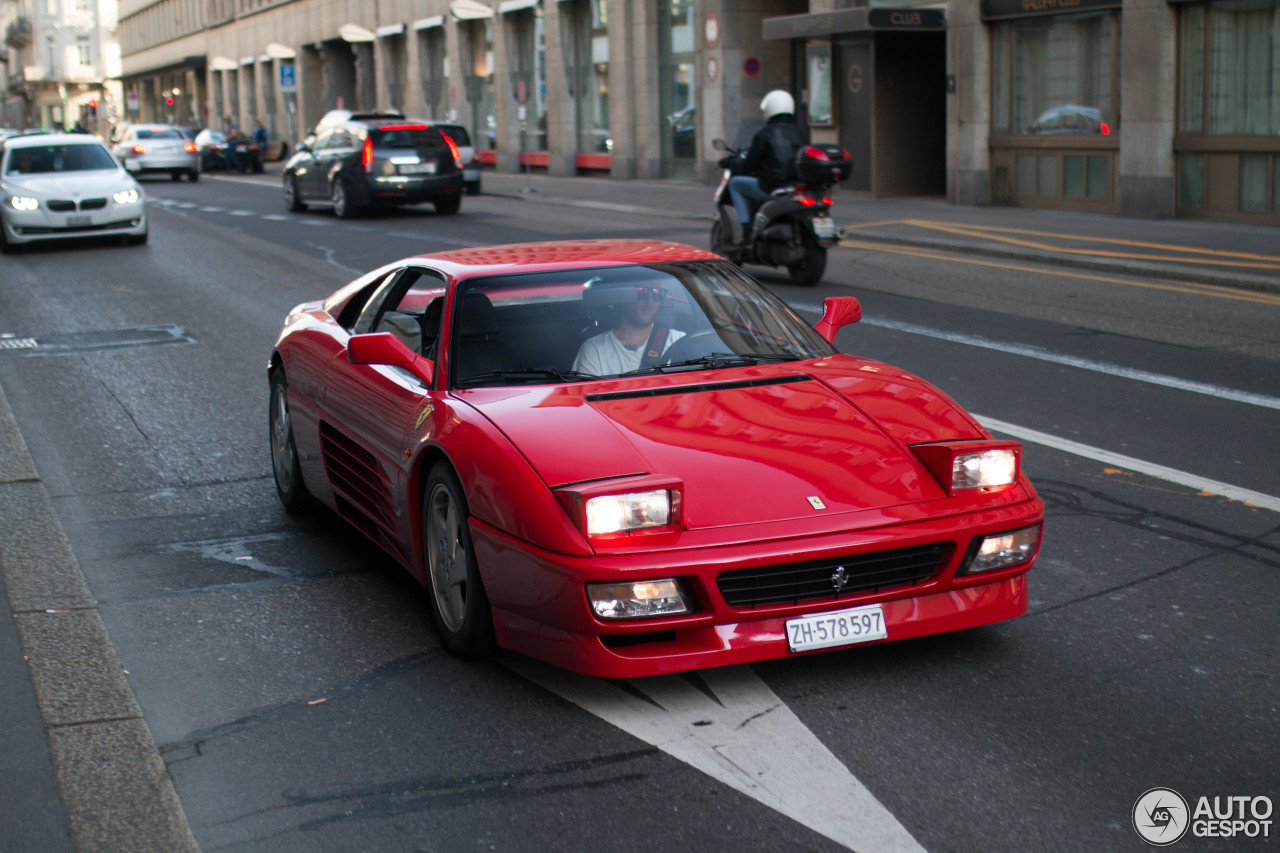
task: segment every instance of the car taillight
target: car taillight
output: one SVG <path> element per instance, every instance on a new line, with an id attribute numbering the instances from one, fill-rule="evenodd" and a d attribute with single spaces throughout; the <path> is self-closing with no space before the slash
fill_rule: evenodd
<path id="1" fill-rule="evenodd" d="M 362 166 L 365 174 L 371 174 L 372 170 L 373 156 L 373 144 L 372 139 L 367 138 L 364 143 L 362 151 Z"/>
<path id="2" fill-rule="evenodd" d="M 197 149 L 193 142 L 187 142 L 184 147 L 188 153 L 196 153 Z"/>
<path id="3" fill-rule="evenodd" d="M 140 145 L 135 145 L 131 148 L 131 152 L 138 155 L 145 154 L 146 150 L 145 146 L 138 144 Z"/>
<path id="4" fill-rule="evenodd" d="M 463 165 L 459 148 L 449 135 L 442 132 L 440 133 L 448 145 L 455 162 L 456 167 L 460 169 L 464 166 Z"/>

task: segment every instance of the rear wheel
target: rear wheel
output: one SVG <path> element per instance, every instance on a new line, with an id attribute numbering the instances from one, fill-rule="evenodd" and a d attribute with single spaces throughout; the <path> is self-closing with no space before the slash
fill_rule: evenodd
<path id="1" fill-rule="evenodd" d="M 802 238 L 804 243 L 802 259 L 792 264 L 787 267 L 791 279 L 794 284 L 802 286 L 812 286 L 819 282 L 825 270 L 827 258 L 827 250 L 813 241 L 813 239 L 806 235 Z"/>
<path id="2" fill-rule="evenodd" d="M 468 522 L 469 515 L 460 483 L 448 465 L 441 462 L 432 469 L 425 488 L 422 515 L 425 570 L 430 588 L 433 614 L 443 645 L 456 655 L 468 658 L 481 657 L 494 646 L 492 613 L 478 570 Z"/>
<path id="3" fill-rule="evenodd" d="M 298 192 L 296 177 L 292 175 L 288 175 L 285 179 L 284 184 L 284 194 L 286 207 L 291 212 L 301 212 L 306 210 L 306 205 L 301 199 Z"/>
<path id="4" fill-rule="evenodd" d="M 455 214 L 460 210 L 462 199 L 460 194 L 451 194 L 437 199 L 433 204 L 438 214 L 449 215 Z"/>
<path id="5" fill-rule="evenodd" d="M 173 171 L 171 174 L 171 179 L 174 183 L 180 181 L 184 173 L 181 171 Z"/>
<path id="6" fill-rule="evenodd" d="M 355 214 L 355 210 L 350 202 L 344 179 L 340 176 L 333 181 L 331 188 L 331 201 L 335 215 L 340 218 L 352 218 Z"/>
<path id="7" fill-rule="evenodd" d="M 197 169 L 193 169 L 188 171 L 187 175 L 189 182 L 198 182 L 200 178 L 200 174 Z"/>
<path id="8" fill-rule="evenodd" d="M 287 393 L 287 380 L 282 370 L 277 370 L 272 378 L 269 411 L 269 435 L 274 479 L 278 496 L 287 512 L 298 513 L 309 508 L 313 500 L 303 481 L 292 426 Z"/>

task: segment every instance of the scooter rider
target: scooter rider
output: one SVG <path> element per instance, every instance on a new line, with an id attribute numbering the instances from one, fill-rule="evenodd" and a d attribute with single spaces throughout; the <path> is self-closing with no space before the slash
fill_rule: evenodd
<path id="1" fill-rule="evenodd" d="M 796 124 L 793 97 L 785 90 L 774 90 L 765 95 L 760 106 L 767 124 L 754 134 L 750 147 L 745 156 L 729 155 L 719 161 L 719 167 L 729 169 L 734 173 L 727 184 L 738 220 L 742 227 L 741 246 L 749 243 L 751 219 L 754 210 L 762 201 L 767 200 L 772 190 L 795 182 L 798 178 L 795 163 L 796 154 L 808 143 L 807 133 Z"/>

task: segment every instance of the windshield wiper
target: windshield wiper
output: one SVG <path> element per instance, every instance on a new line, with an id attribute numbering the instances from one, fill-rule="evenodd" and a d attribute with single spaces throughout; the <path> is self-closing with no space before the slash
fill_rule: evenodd
<path id="1" fill-rule="evenodd" d="M 469 386 L 475 384 L 491 384 L 494 379 L 500 382 L 517 382 L 523 380 L 536 380 L 551 379 L 561 382 L 571 382 L 599 378 L 593 375 L 571 370 L 561 370 L 550 367 L 542 368 L 526 368 L 491 371 L 465 377 L 459 381 L 459 386 Z"/>
<path id="2" fill-rule="evenodd" d="M 780 353 L 774 352 L 726 353 L 716 352 L 695 358 L 642 368 L 622 375 L 635 375 L 649 373 L 661 373 L 671 370 L 704 367 L 710 369 L 719 369 L 734 366 L 752 365 L 765 361 L 793 361 L 806 358 L 802 355 L 794 352 Z"/>

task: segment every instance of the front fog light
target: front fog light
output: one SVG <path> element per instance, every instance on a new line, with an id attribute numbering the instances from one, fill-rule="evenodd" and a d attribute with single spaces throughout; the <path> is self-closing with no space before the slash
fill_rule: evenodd
<path id="1" fill-rule="evenodd" d="M 1007 533 L 986 536 L 980 542 L 964 573 L 971 574 L 1011 567 L 1028 561 L 1034 556 L 1040 539 L 1041 525 L 1037 524 L 1023 529 Z"/>
<path id="2" fill-rule="evenodd" d="M 690 611 L 674 578 L 628 583 L 597 583 L 587 584 L 587 597 L 596 615 L 603 619 L 629 619 L 682 614 Z"/>

